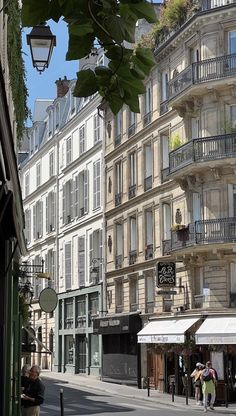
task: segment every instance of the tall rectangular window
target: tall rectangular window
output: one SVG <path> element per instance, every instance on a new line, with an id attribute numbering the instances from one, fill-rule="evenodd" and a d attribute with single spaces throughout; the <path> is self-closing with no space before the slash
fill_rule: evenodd
<path id="1" fill-rule="evenodd" d="M 137 278 L 131 278 L 129 283 L 129 287 L 130 305 L 130 311 L 136 311 L 138 308 L 138 282 Z"/>
<path id="2" fill-rule="evenodd" d="M 115 168 L 115 193 L 118 194 L 122 192 L 122 162 L 120 161 L 116 163 Z"/>
<path id="3" fill-rule="evenodd" d="M 84 214 L 88 212 L 89 204 L 89 185 L 88 170 L 85 170 L 79 173 L 79 215 L 80 217 L 84 215 Z"/>
<path id="4" fill-rule="evenodd" d="M 68 180 L 63 186 L 63 224 L 67 224 L 70 223 L 73 218 L 73 185 L 72 180 Z"/>
<path id="5" fill-rule="evenodd" d="M 79 153 L 80 155 L 84 153 L 86 151 L 85 134 L 85 125 L 82 125 L 79 129 Z"/>
<path id="6" fill-rule="evenodd" d="M 168 74 L 167 72 L 163 72 L 162 74 L 161 83 L 162 102 L 166 101 L 168 98 Z"/>
<path id="7" fill-rule="evenodd" d="M 131 216 L 130 219 L 130 251 L 136 251 L 137 249 L 137 221 L 136 216 Z"/>
<path id="8" fill-rule="evenodd" d="M 117 114 L 115 118 L 115 138 L 117 138 L 121 136 L 122 132 L 122 111 L 120 110 Z"/>
<path id="9" fill-rule="evenodd" d="M 130 186 L 132 186 L 136 185 L 136 154 L 137 153 L 133 152 L 129 154 L 129 160 L 130 174 L 129 178 L 130 182 Z"/>
<path id="10" fill-rule="evenodd" d="M 95 209 L 99 207 L 100 207 L 101 201 L 101 178 L 100 159 L 93 164 L 93 208 Z"/>
<path id="11" fill-rule="evenodd" d="M 101 141 L 102 137 L 101 132 L 101 118 L 100 118 L 98 113 L 97 112 L 94 116 L 94 144 L 95 144 L 100 141 Z"/>
<path id="12" fill-rule="evenodd" d="M 147 209 L 145 212 L 145 242 L 146 246 L 149 246 L 153 244 L 153 213 L 152 209 Z"/>
<path id="13" fill-rule="evenodd" d="M 55 266 L 56 252 L 51 249 L 46 253 L 45 258 L 45 272 L 50 274 L 50 280 L 48 281 L 49 287 L 54 288 L 55 288 L 55 274 L 56 276 L 55 270 Z"/>
<path id="14" fill-rule="evenodd" d="M 123 282 L 122 280 L 118 280 L 117 282 L 116 280 L 115 291 L 115 296 L 116 308 L 116 312 L 122 312 L 123 310 L 124 297 L 123 288 Z"/>
<path id="15" fill-rule="evenodd" d="M 39 199 L 33 207 L 33 236 L 35 240 L 42 237 L 43 233 L 43 201 L 40 200 Z"/>
<path id="16" fill-rule="evenodd" d="M 97 283 L 102 280 L 102 230 L 95 230 L 90 235 L 89 244 L 90 264 L 90 269 L 96 269 L 97 271 L 97 279 L 98 281 L 93 283 Z"/>
<path id="17" fill-rule="evenodd" d="M 235 54 L 236 52 L 236 31 L 231 31 L 229 32 L 228 33 L 228 53 L 231 54 Z"/>
<path id="18" fill-rule="evenodd" d="M 41 162 L 39 162 L 36 166 L 36 185 L 37 187 L 41 185 Z"/>
<path id="19" fill-rule="evenodd" d="M 169 167 L 169 137 L 165 134 L 164 134 L 160 136 L 161 147 L 162 155 L 162 169 L 165 169 Z"/>
<path id="20" fill-rule="evenodd" d="M 31 235 L 31 211 L 30 209 L 26 209 L 25 212 L 25 232 L 26 244 L 30 244 L 31 238 L 30 239 Z"/>
<path id="21" fill-rule="evenodd" d="M 152 178 L 153 164 L 153 160 L 152 147 L 151 143 L 147 143 L 144 147 L 144 163 L 145 167 L 144 176 L 144 189 L 145 191 L 152 188 Z"/>
<path id="22" fill-rule="evenodd" d="M 34 281 L 34 298 L 37 299 L 38 299 L 41 292 L 43 288 L 43 279 L 37 278 L 35 278 Z M 40 255 L 36 255 L 33 261 L 32 260 L 32 265 L 38 266 L 41 265 L 42 261 L 42 259 Z"/>
<path id="23" fill-rule="evenodd" d="M 82 236 L 78 238 L 78 281 L 79 287 L 83 287 L 85 284 L 85 236 Z"/>
<path id="24" fill-rule="evenodd" d="M 162 221 L 163 227 L 163 238 L 164 240 L 168 240 L 171 239 L 171 208 L 169 204 L 168 203 L 164 203 L 163 206 L 163 223 Z"/>
<path id="25" fill-rule="evenodd" d="M 71 242 L 69 242 L 65 244 L 65 283 L 65 290 L 67 290 L 71 289 L 72 275 L 72 265 L 71 246 Z"/>
<path id="26" fill-rule="evenodd" d="M 47 197 L 46 198 L 46 230 L 47 232 L 51 232 L 55 230 L 56 220 L 56 205 L 55 207 L 56 200 L 56 196 L 55 192 L 51 191 L 52 192 L 49 192 Z"/>
<path id="27" fill-rule="evenodd" d="M 49 176 L 50 178 L 55 174 L 54 169 L 54 151 L 51 151 L 49 154 Z"/>
<path id="28" fill-rule="evenodd" d="M 146 85 L 146 91 L 144 97 L 144 113 L 145 115 L 149 114 L 152 110 L 152 86 L 150 82 Z"/>
<path id="29" fill-rule="evenodd" d="M 29 173 L 28 171 L 25 175 L 25 196 L 26 198 L 29 194 Z"/>
<path id="30" fill-rule="evenodd" d="M 71 136 L 66 139 L 66 165 L 70 164 L 72 160 L 72 140 Z"/>

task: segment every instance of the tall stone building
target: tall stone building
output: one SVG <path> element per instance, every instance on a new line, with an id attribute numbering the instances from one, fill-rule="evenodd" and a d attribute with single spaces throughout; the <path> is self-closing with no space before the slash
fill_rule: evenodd
<path id="1" fill-rule="evenodd" d="M 235 284 L 236 278 L 235 259 L 236 241 L 235 196 L 236 192 L 235 159 L 236 154 L 235 141 L 236 106 L 235 96 L 236 8 L 232 1 L 222 3 L 204 0 L 198 4 L 194 4 L 186 19 L 176 23 L 174 30 L 162 29 L 155 46 L 156 65 L 146 82 L 146 94 L 140 99 L 141 113 L 136 115 L 125 107 L 114 117 L 107 108 L 105 115 L 105 170 L 106 270 L 107 316 L 96 321 L 96 331 L 102 335 L 103 345 L 103 379 L 122 382 L 141 384 L 141 379 L 148 376 L 159 391 L 170 391 L 170 382 L 174 380 L 177 394 L 183 394 L 187 387 L 192 394 L 189 376 L 197 361 L 211 360 L 219 375 L 217 398 L 224 400 L 224 381 L 229 385 L 229 399 L 233 394 L 233 381 L 236 373 L 235 336 L 236 323 Z M 176 269 L 176 280 L 171 282 L 163 278 L 156 282 L 156 264 L 163 262 L 162 272 L 167 273 L 174 262 Z"/>

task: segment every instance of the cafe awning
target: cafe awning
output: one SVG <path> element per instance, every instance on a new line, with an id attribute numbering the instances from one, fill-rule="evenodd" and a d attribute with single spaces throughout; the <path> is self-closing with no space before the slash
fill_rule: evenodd
<path id="1" fill-rule="evenodd" d="M 192 318 L 165 319 L 152 321 L 147 324 L 138 334 L 138 343 L 183 343 L 185 340 L 185 332 L 193 326 L 199 319 L 199 317 L 190 317 Z"/>
<path id="2" fill-rule="evenodd" d="M 207 317 L 203 323 L 200 327 L 196 332 L 195 336 L 196 344 L 236 344 L 236 316 L 222 316 L 220 317 Z"/>

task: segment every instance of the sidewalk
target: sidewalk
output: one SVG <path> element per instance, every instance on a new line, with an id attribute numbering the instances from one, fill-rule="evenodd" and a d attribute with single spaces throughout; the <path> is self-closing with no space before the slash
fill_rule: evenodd
<path id="1" fill-rule="evenodd" d="M 150 390 L 150 397 L 147 396 L 147 389 L 141 390 L 134 386 L 130 386 L 112 383 L 104 382 L 92 376 L 74 374 L 58 373 L 47 370 L 43 370 L 41 374 L 43 378 L 52 379 L 63 382 L 82 387 L 95 389 L 106 393 L 112 395 L 135 399 L 141 399 L 153 403 L 177 407 L 180 408 L 187 408 L 194 410 L 198 410 L 203 413 L 203 406 L 196 406 L 195 399 L 189 398 L 187 407 L 185 397 L 179 396 L 174 396 L 174 402 L 171 401 L 171 394 L 161 393 L 155 390 Z M 228 409 L 223 406 L 215 407 L 215 413 L 236 414 L 236 403 L 229 403 Z"/>

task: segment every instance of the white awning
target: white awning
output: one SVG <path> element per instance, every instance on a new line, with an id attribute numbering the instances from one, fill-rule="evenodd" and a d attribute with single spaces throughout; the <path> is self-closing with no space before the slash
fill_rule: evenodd
<path id="1" fill-rule="evenodd" d="M 236 344 L 236 316 L 222 316 L 220 317 L 208 317 L 196 332 L 195 336 L 196 344 Z"/>
<path id="2" fill-rule="evenodd" d="M 149 322 L 138 334 L 138 343 L 183 343 L 185 340 L 185 332 L 194 324 L 199 320 L 199 316 L 195 318 L 190 318 L 168 319 L 170 320 L 165 319 L 153 321 Z"/>

